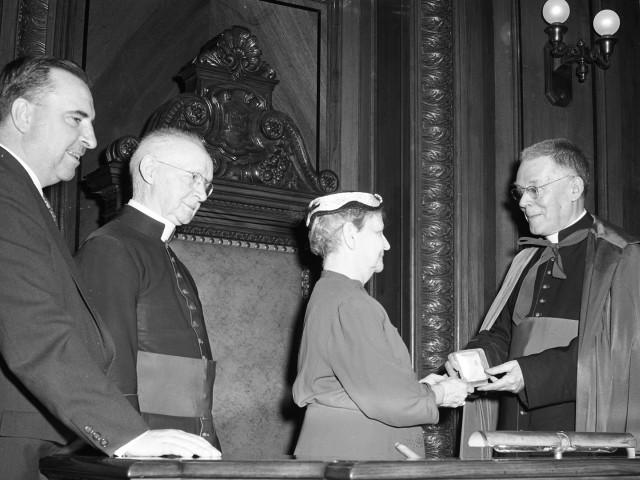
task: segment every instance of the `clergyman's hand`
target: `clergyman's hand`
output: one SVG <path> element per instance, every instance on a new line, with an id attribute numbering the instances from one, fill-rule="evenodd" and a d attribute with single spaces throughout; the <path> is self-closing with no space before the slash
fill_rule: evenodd
<path id="1" fill-rule="evenodd" d="M 448 359 L 445 363 L 445 368 L 450 378 L 459 378 L 459 373 L 460 367 L 455 356 L 453 354 L 449 354 Z"/>
<path id="2" fill-rule="evenodd" d="M 131 442 L 126 450 L 122 455 L 128 457 L 157 457 L 165 455 L 173 455 L 184 458 L 191 458 L 196 456 L 202 459 L 208 459 L 219 460 L 221 457 L 221 452 L 214 447 L 202 437 L 179 430 L 171 429 L 163 430 L 150 430 L 145 433 Z"/>
<path id="3" fill-rule="evenodd" d="M 477 391 L 507 391 L 516 394 L 520 392 L 525 387 L 522 371 L 516 359 L 505 363 L 485 370 L 485 371 L 490 377 L 491 382 L 489 384 L 477 387 Z M 505 374 L 500 378 L 494 377 L 499 374 Z"/>

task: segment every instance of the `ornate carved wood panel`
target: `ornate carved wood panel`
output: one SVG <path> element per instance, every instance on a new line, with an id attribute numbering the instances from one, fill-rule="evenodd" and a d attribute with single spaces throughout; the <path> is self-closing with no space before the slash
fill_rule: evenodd
<path id="1" fill-rule="evenodd" d="M 48 25 L 49 9 L 49 0 L 21 0 L 19 3 L 18 20 L 18 26 L 15 50 L 15 58 L 26 55 L 43 54 L 46 52 L 47 29 Z"/>
<path id="2" fill-rule="evenodd" d="M 419 46 L 420 107 L 421 197 L 419 206 L 421 250 L 419 254 L 420 262 L 419 318 L 421 336 L 420 340 L 419 371 L 426 374 L 435 370 L 445 362 L 447 356 L 455 347 L 454 278 L 454 214 L 455 210 L 453 149 L 454 145 L 453 130 L 453 45 L 452 0 L 426 0 L 421 2 L 419 33 L 420 37 Z M 439 424 L 425 426 L 425 444 L 427 457 L 438 458 L 454 456 L 456 451 L 457 414 L 455 410 L 441 408 Z"/>

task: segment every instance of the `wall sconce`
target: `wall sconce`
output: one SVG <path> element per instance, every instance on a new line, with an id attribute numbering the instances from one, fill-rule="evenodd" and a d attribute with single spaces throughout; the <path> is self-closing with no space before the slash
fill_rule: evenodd
<path id="1" fill-rule="evenodd" d="M 543 7 L 543 17 L 549 25 L 545 30 L 548 35 L 549 40 L 545 46 L 545 95 L 552 104 L 558 106 L 567 106 L 572 99 L 572 91 L 571 64 L 577 63 L 576 72 L 579 82 L 584 82 L 588 71 L 588 65 L 594 63 L 602 69 L 608 69 L 611 64 L 610 58 L 617 40 L 612 36 L 618 31 L 620 20 L 617 14 L 611 10 L 602 10 L 594 17 L 593 24 L 594 30 L 601 36 L 595 41 L 598 48 L 591 48 L 581 39 L 574 45 L 567 45 L 563 43 L 563 37 L 568 29 L 563 23 L 569 18 L 570 9 L 568 3 L 564 0 L 548 0 Z"/>

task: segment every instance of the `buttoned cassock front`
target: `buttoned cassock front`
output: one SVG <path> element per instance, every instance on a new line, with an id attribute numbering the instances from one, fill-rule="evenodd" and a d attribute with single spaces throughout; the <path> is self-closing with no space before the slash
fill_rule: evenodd
<path id="1" fill-rule="evenodd" d="M 23 167 L 8 152 L 0 148 L 0 309 L 0 462 L 5 478 L 37 478 L 37 460 L 42 456 L 56 452 L 78 436 L 105 453 L 110 454 L 148 429 L 147 425 L 110 380 L 114 357 L 113 340 L 97 315 L 88 304 L 79 281 L 76 266 L 38 190 Z M 99 438 L 94 437 L 93 432 L 99 432 Z"/>
<path id="2" fill-rule="evenodd" d="M 196 285 L 188 270 L 173 253 L 168 244 L 161 240 L 165 225 L 128 204 L 117 217 L 106 225 L 89 235 L 77 253 L 76 258 L 90 291 L 90 296 L 116 341 L 116 374 L 118 386 L 141 412 L 152 428 L 176 428 L 202 436 L 219 448 L 212 417 L 212 391 L 215 375 L 215 367 Z"/>
<path id="3" fill-rule="evenodd" d="M 508 360 L 518 359 L 523 373 L 526 388 L 517 395 L 505 394 L 501 396 L 498 429 L 503 430 L 575 430 L 575 408 L 577 353 L 578 348 L 577 337 L 587 243 L 586 239 L 580 243 L 560 248 L 566 279 L 556 278 L 552 275 L 553 259 L 539 266 L 536 274 L 531 304 L 527 313 L 527 320 L 521 323 L 513 317 L 513 311 L 526 273 L 537 261 L 543 250 L 541 247 L 524 270 L 505 308 L 492 328 L 479 333 L 469 344 L 467 348 L 483 348 L 491 365 L 498 365 Z M 580 229 L 589 228 L 593 221 L 592 216 L 586 215 L 579 222 L 560 232 L 560 241 Z M 540 325 L 536 337 L 539 341 L 537 346 L 528 345 L 526 337 Z M 547 330 L 546 339 L 543 331 L 539 332 L 540 328 Z"/>

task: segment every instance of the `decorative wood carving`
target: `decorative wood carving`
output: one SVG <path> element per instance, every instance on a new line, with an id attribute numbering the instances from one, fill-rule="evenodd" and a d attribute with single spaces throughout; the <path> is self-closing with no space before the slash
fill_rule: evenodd
<path id="1" fill-rule="evenodd" d="M 318 172 L 310 160 L 304 142 L 294 121 L 285 114 L 272 108 L 272 93 L 277 84 L 276 73 L 262 58 L 256 37 L 245 27 L 233 26 L 207 43 L 187 68 L 179 74 L 185 85 L 185 93 L 176 96 L 156 111 L 148 123 L 146 132 L 162 127 L 174 127 L 198 133 L 214 162 L 214 192 L 202 206 L 192 222 L 178 229 L 179 233 L 261 244 L 297 246 L 296 228 L 303 218 L 308 204 L 315 197 L 336 191 L 339 185 L 337 174 L 329 170 Z M 121 174 L 137 144 L 137 138 L 128 137 L 112 143 L 107 152 L 108 165 L 85 179 L 101 192 L 109 181 Z M 120 208 L 121 201 L 113 199 L 111 190 L 105 190 L 104 195 L 110 206 L 105 212 L 105 219 L 114 215 L 113 207 Z"/>
<path id="2" fill-rule="evenodd" d="M 419 209 L 421 216 L 421 249 L 420 256 L 421 274 L 420 303 L 419 307 L 422 337 L 420 341 L 421 355 L 420 372 L 432 372 L 442 365 L 455 345 L 454 280 L 454 218 L 453 129 L 453 45 L 452 0 L 422 0 L 420 16 L 420 39 L 421 65 L 420 69 L 421 89 L 420 108 L 421 130 L 420 144 L 421 158 L 421 202 Z M 424 427 L 426 454 L 429 458 L 451 457 L 456 454 L 457 411 L 443 408 L 440 412 L 440 422 L 436 425 L 428 425 Z"/>
<path id="3" fill-rule="evenodd" d="M 112 219 L 122 207 L 124 199 L 131 198 L 131 184 L 128 169 L 128 164 L 139 143 L 138 137 L 130 136 L 125 136 L 109 144 L 106 151 L 106 163 L 83 178 L 86 186 L 90 191 L 99 195 L 104 203 L 101 213 L 102 222 L 105 223 Z"/>
<path id="4" fill-rule="evenodd" d="M 46 50 L 47 31 L 49 16 L 49 0 L 21 0 L 19 4 L 17 39 L 15 53 L 15 58 L 27 55 L 44 54 Z"/>

